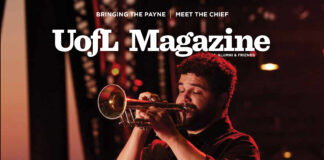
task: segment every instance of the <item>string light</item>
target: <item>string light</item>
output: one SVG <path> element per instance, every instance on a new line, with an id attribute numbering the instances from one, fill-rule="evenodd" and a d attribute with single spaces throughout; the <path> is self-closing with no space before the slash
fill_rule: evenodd
<path id="1" fill-rule="evenodd" d="M 165 85 L 161 85 L 161 84 L 165 84 L 166 78 L 165 67 L 164 69 L 165 64 L 165 60 L 164 53 L 160 51 L 159 51 L 157 56 L 158 62 L 158 69 L 159 81 L 160 95 L 162 99 L 166 99 L 167 97 L 167 91 Z M 158 28 L 160 32 L 158 36 L 159 37 L 161 37 L 164 33 L 163 24 L 164 26 L 163 21 L 159 20 L 158 22 L 157 20 L 157 28 Z M 160 44 L 161 42 L 159 41 L 158 43 Z"/>
<path id="2" fill-rule="evenodd" d="M 110 72 L 112 76 L 116 76 L 119 75 L 120 71 L 120 65 L 116 63 L 114 63 L 111 68 L 111 72 Z"/>
<path id="3" fill-rule="evenodd" d="M 134 79 L 134 84 L 137 86 L 142 86 L 143 84 L 143 82 L 141 80 L 137 79 L 135 81 Z"/>
<path id="4" fill-rule="evenodd" d="M 84 52 L 81 57 L 82 63 L 82 67 L 85 71 L 84 76 L 85 84 L 87 92 L 86 94 L 87 98 L 91 99 L 95 98 L 98 90 L 97 87 L 97 81 L 94 76 L 96 71 L 95 72 L 94 64 L 93 60 L 86 56 L 86 54 L 85 54 L 87 51 Z M 75 18 L 76 26 L 77 30 L 81 33 L 85 35 L 89 35 L 89 24 L 88 20 L 83 17 L 87 16 L 86 3 L 84 0 L 75 0 L 73 1 L 74 9 L 77 13 Z M 82 42 L 80 46 L 84 46 L 84 42 Z"/>
<path id="5" fill-rule="evenodd" d="M 286 152 L 283 152 L 283 157 L 286 159 L 290 159 L 292 157 L 292 153 L 288 151 L 284 151 Z"/>
<path id="6" fill-rule="evenodd" d="M 265 63 L 267 64 L 262 64 L 260 67 L 261 70 L 267 71 L 271 71 L 278 70 L 279 69 L 279 65 L 278 64 L 270 63 Z"/>
<path id="7" fill-rule="evenodd" d="M 133 86 L 133 91 L 136 92 L 138 91 L 138 87 L 137 86 Z"/>
<path id="8" fill-rule="evenodd" d="M 120 72 L 119 68 L 115 67 L 113 69 L 112 67 L 111 73 L 113 76 L 117 76 Z"/>

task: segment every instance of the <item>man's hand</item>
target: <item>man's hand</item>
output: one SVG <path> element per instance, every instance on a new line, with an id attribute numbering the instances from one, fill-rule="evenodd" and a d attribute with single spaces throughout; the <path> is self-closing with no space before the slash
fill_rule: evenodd
<path id="1" fill-rule="evenodd" d="M 149 121 L 157 136 L 162 140 L 166 142 L 170 140 L 171 139 L 175 138 L 180 134 L 177 129 L 171 117 L 167 111 L 165 109 L 152 106 L 151 105 L 148 109 L 138 110 L 136 113 L 136 117 L 140 117 L 144 119 Z M 139 99 L 143 100 L 160 101 L 160 99 L 158 95 L 150 93 L 151 92 L 145 92 L 140 94 Z"/>
<path id="2" fill-rule="evenodd" d="M 157 102 L 161 101 L 159 96 L 156 94 L 149 92 L 144 92 L 140 94 L 138 99 L 140 100 L 144 100 L 149 101 Z M 136 118 L 143 119 L 144 119 L 144 117 L 138 113 L 145 112 L 145 109 L 140 109 L 142 110 L 136 110 Z"/>
<path id="3" fill-rule="evenodd" d="M 171 117 L 165 109 L 151 106 L 146 109 L 136 110 L 136 118 L 140 118 L 146 120 L 150 122 L 153 129 L 157 136 L 162 140 L 167 143 L 177 158 L 183 160 L 202 160 L 206 159 L 206 154 L 202 152 L 194 146 L 188 141 L 183 137 L 177 129 Z M 141 155 L 142 150 L 144 146 L 145 141 L 150 130 L 145 130 L 138 128 L 140 127 L 135 127 L 133 130 L 131 135 L 125 146 L 119 155 L 117 159 L 120 160 L 130 159 L 135 160 L 139 160 Z M 140 94 L 139 99 L 141 100 L 160 101 L 160 97 L 156 95 L 149 92 L 145 92 Z"/>
<path id="4" fill-rule="evenodd" d="M 202 160 L 206 159 L 206 154 L 202 152 L 198 149 L 192 144 L 183 137 L 177 129 L 171 117 L 167 111 L 165 109 L 152 106 L 151 106 L 145 110 L 139 110 L 137 114 L 141 117 L 147 120 L 151 123 L 153 129 L 157 136 L 162 140 L 167 143 L 177 158 L 177 159 L 184 160 Z M 146 92 L 141 94 L 139 99 L 147 100 L 150 99 L 153 101 L 155 100 L 159 100 L 158 96 L 149 92 Z"/>
<path id="5" fill-rule="evenodd" d="M 118 160 L 138 160 L 140 159 L 141 153 L 148 135 L 151 129 L 149 128 L 145 130 L 144 130 L 139 127 L 135 127 L 133 130 L 131 135 L 126 144 L 119 155 L 117 159 Z M 144 92 L 146 93 L 142 93 L 139 97 L 140 100 L 144 100 L 159 101 L 159 97 L 156 95 L 150 93 L 148 92 Z M 140 111 L 141 110 L 136 110 L 136 117 L 134 118 L 145 119 L 144 115 L 143 117 L 141 113 L 142 112 L 144 112 L 144 110 Z"/>

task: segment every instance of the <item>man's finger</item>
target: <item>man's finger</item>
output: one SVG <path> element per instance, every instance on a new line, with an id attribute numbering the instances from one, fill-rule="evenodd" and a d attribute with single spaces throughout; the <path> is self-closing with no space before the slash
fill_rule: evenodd
<path id="1" fill-rule="evenodd" d="M 150 101 L 156 102 L 160 102 L 161 100 L 159 96 L 160 95 L 154 94 L 152 93 L 150 97 Z"/>
<path id="2" fill-rule="evenodd" d="M 143 119 L 147 119 L 145 120 L 151 119 L 151 116 L 148 114 L 144 112 L 139 112 L 139 114 L 142 118 L 143 116 Z"/>
<path id="3" fill-rule="evenodd" d="M 149 106 L 147 109 L 147 111 L 156 112 L 157 112 L 161 109 L 160 108 L 153 106 Z"/>
<path id="4" fill-rule="evenodd" d="M 140 94 L 139 97 L 140 100 L 149 100 L 151 97 L 152 93 L 148 92 L 144 92 Z"/>

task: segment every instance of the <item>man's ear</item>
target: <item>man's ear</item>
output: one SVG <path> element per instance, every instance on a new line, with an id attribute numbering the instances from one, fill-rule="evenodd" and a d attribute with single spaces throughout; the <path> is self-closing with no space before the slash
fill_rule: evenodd
<path id="1" fill-rule="evenodd" d="M 225 92 L 221 93 L 218 97 L 218 102 L 221 107 L 222 105 L 224 110 L 225 109 L 227 104 L 228 96 L 229 96 L 227 92 Z"/>

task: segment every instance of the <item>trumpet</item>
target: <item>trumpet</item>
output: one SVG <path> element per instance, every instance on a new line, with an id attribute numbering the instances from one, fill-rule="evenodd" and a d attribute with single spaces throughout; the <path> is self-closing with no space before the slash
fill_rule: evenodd
<path id="1" fill-rule="evenodd" d="M 146 109 L 151 106 L 160 107 L 158 108 L 163 108 L 168 111 L 172 111 L 181 112 L 184 114 L 196 108 L 196 106 L 192 104 L 181 104 L 162 102 L 156 102 L 141 100 L 127 98 L 124 90 L 119 86 L 115 84 L 111 84 L 104 87 L 100 92 L 98 96 L 97 102 L 98 104 L 98 108 L 103 117 L 110 120 L 114 120 L 120 118 L 121 120 L 119 124 L 132 127 L 137 126 L 141 127 L 150 126 L 149 121 L 142 119 L 135 119 L 133 114 L 133 110 L 140 109 Z M 185 123 L 185 114 L 183 117 L 182 123 Z M 180 126 L 183 124 L 178 124 L 176 125 Z"/>

